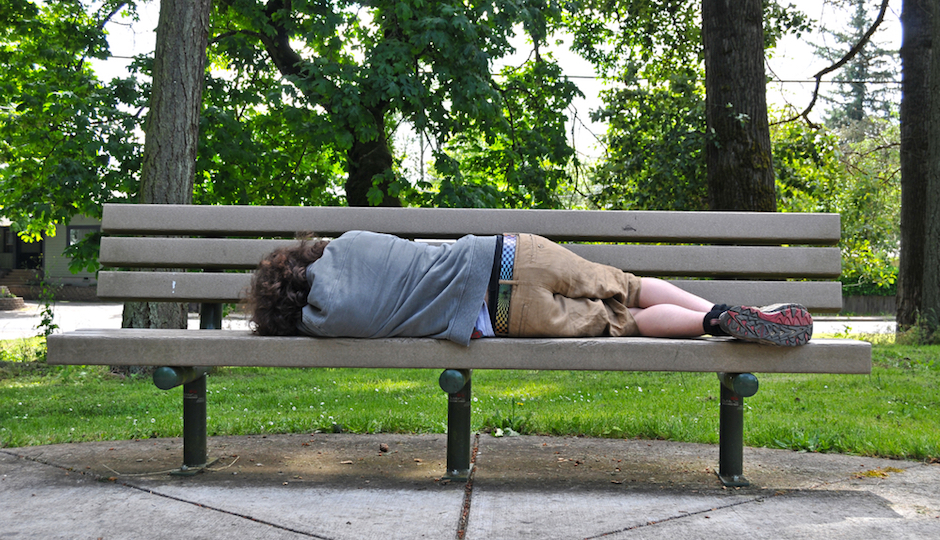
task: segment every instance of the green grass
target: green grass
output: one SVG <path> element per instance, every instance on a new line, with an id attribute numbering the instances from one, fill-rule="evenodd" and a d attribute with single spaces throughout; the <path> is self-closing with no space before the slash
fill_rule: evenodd
<path id="1" fill-rule="evenodd" d="M 872 375 L 819 375 L 759 374 L 759 394 L 745 400 L 745 445 L 923 460 L 940 459 L 940 366 L 936 361 L 940 346 L 900 346 L 883 339 L 873 347 L 874 365 Z M 509 427 L 520 433 L 627 438 L 646 438 L 709 443 L 718 442 L 718 380 L 714 374 L 678 373 L 483 371 L 473 373 L 473 426 L 477 431 Z M 444 432 L 446 428 L 446 397 L 437 385 L 438 370 L 373 370 L 226 368 L 210 374 L 208 388 L 209 435 L 331 431 L 335 423 L 352 432 Z M 0 352 L 8 362 L 0 366 L 0 446 L 8 447 L 67 442 L 181 436 L 181 390 L 160 391 L 146 378 L 120 379 L 95 366 L 49 366 L 35 362 L 10 362 L 11 357 L 35 358 L 31 346 L 0 341 Z M 4 352 L 15 346 L 20 353 Z"/>

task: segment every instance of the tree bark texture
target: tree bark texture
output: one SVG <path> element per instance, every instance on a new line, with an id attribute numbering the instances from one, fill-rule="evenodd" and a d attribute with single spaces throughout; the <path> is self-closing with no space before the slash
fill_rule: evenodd
<path id="1" fill-rule="evenodd" d="M 930 171 L 929 149 L 930 130 L 927 111 L 931 109 L 930 88 L 931 44 L 931 5 L 937 4 L 936 0 L 904 0 L 902 7 L 903 38 L 900 53 L 902 65 L 902 95 L 900 110 L 901 220 L 901 244 L 897 301 L 897 328 L 902 331 L 915 325 L 922 311 L 925 262 L 925 246 L 928 240 L 926 228 L 928 192 L 927 188 Z"/>
<path id="2" fill-rule="evenodd" d="M 146 124 L 146 134 L 141 179 L 140 202 L 162 204 L 191 204 L 199 130 L 199 120 L 204 82 L 209 19 L 211 0 L 162 0 L 156 38 L 150 108 Z"/>
<path id="3" fill-rule="evenodd" d="M 706 72 L 706 120 L 709 132 L 706 159 L 710 209 L 715 210 L 758 211 L 776 211 L 775 184 L 767 113 L 762 10 L 762 0 L 702 0 L 703 38 Z"/>
<path id="4" fill-rule="evenodd" d="M 932 52 L 928 55 L 930 60 L 928 78 L 929 82 L 928 147 L 927 159 L 928 169 L 926 195 L 925 229 L 923 283 L 923 295 L 920 311 L 930 333 L 934 335 L 940 327 L 940 96 L 940 54 Z M 931 8 L 931 44 L 940 44 L 940 1 L 933 0 Z M 930 336 L 932 342 L 937 339 Z"/>
<path id="5" fill-rule="evenodd" d="M 150 109 L 147 119 L 139 203 L 174 204 L 191 204 L 192 198 L 206 57 L 211 0 L 162 0 L 156 36 Z M 136 328 L 185 328 L 187 324 L 187 311 L 183 305 L 168 303 L 127 303 L 124 310 L 122 326 Z"/>

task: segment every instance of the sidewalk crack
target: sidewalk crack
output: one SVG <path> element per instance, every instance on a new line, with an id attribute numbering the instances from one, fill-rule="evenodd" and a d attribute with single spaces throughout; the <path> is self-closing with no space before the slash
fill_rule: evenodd
<path id="1" fill-rule="evenodd" d="M 470 511 L 472 499 L 473 485 L 476 468 L 476 459 L 479 448 L 479 433 L 476 433 L 474 439 L 470 462 L 470 470 L 464 492 L 464 496 L 463 503 L 457 529 L 456 540 L 464 540 L 470 517 Z"/>

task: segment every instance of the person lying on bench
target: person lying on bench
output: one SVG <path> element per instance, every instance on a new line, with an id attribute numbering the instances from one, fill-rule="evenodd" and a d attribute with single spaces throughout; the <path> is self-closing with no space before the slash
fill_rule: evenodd
<path id="1" fill-rule="evenodd" d="M 248 299 L 254 331 L 262 335 L 308 335 L 318 337 L 382 338 L 387 337 L 428 337 L 450 340 L 467 347 L 473 337 L 556 337 L 635 336 L 687 338 L 705 335 L 730 336 L 747 341 L 786 346 L 804 345 L 812 336 L 812 317 L 802 305 L 790 303 L 760 308 L 714 304 L 662 280 L 637 276 L 613 267 L 586 260 L 546 238 L 531 234 L 508 234 L 493 236 L 465 236 L 452 243 L 432 245 L 366 231 L 349 231 L 333 241 L 307 239 L 267 254 L 254 273 Z"/>

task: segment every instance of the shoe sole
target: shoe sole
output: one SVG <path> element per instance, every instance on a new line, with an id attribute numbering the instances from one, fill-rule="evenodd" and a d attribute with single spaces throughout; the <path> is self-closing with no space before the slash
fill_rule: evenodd
<path id="1" fill-rule="evenodd" d="M 798 304 L 779 304 L 758 309 L 753 307 L 735 306 L 721 314 L 718 325 L 731 336 L 746 341 L 781 346 L 797 346 L 806 344 L 811 338 L 813 330 L 812 317 L 804 307 Z"/>

